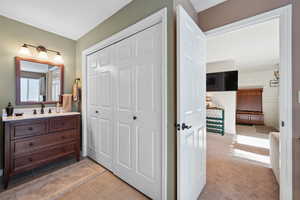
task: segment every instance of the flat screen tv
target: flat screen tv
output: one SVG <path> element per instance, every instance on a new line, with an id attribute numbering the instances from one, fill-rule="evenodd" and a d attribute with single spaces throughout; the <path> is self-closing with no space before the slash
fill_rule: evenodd
<path id="1" fill-rule="evenodd" d="M 226 71 L 228 72 L 209 73 L 207 75 L 207 91 L 237 91 L 238 87 L 238 71 Z"/>

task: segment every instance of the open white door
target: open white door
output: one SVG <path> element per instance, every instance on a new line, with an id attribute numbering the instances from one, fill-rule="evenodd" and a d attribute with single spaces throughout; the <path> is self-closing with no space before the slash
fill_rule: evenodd
<path id="1" fill-rule="evenodd" d="M 199 196 L 205 185 L 206 181 L 206 108 L 205 104 L 206 86 L 206 37 L 198 26 L 180 5 L 177 8 L 177 182 L 178 200 L 196 200 Z"/>

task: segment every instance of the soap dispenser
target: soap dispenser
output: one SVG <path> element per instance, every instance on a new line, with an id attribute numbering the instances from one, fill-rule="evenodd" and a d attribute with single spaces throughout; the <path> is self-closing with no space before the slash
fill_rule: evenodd
<path id="1" fill-rule="evenodd" d="M 7 107 L 6 108 L 6 113 L 8 117 L 11 116 L 13 116 L 14 108 L 11 103 L 12 102 L 9 102 Z"/>

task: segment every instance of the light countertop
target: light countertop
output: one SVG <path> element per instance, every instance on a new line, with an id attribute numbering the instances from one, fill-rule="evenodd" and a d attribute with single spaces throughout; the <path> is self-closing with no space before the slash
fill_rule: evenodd
<path id="1" fill-rule="evenodd" d="M 15 121 L 31 119 L 38 119 L 54 117 L 64 116 L 79 115 L 81 114 L 78 112 L 74 112 L 58 113 L 54 112 L 50 114 L 49 113 L 41 114 L 35 114 L 37 115 L 29 114 L 25 114 L 22 116 L 16 116 L 6 117 L 2 117 L 2 121 L 4 122 Z"/>

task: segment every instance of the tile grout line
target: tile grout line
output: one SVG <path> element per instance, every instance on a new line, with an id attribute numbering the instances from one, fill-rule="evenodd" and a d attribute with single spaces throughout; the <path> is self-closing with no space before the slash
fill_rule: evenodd
<path id="1" fill-rule="evenodd" d="M 70 187 L 64 191 L 61 192 L 53 197 L 52 197 L 46 200 L 57 200 L 61 197 L 68 192 L 70 192 L 77 188 L 77 187 L 81 185 L 89 182 L 93 179 L 102 175 L 107 172 L 106 168 L 104 171 L 96 173 L 94 176 L 91 176 L 87 178 L 86 179 L 79 182 Z"/>

